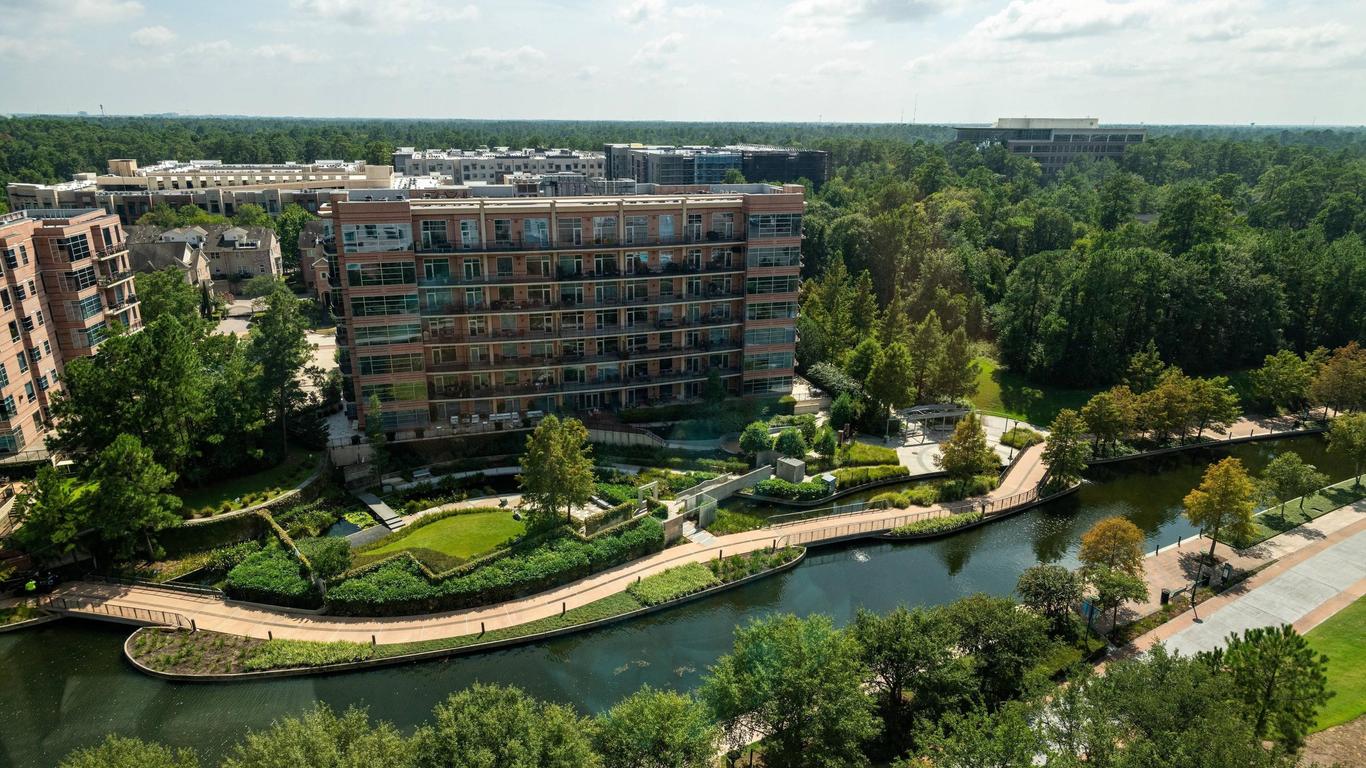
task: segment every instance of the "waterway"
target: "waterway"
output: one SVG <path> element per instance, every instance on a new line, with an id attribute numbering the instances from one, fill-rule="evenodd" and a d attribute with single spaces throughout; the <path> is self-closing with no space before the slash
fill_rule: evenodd
<path id="1" fill-rule="evenodd" d="M 1338 481 L 1349 476 L 1352 467 L 1326 450 L 1320 437 L 1305 437 L 1150 458 L 1095 468 L 1080 492 L 999 522 L 939 540 L 910 543 L 863 542 L 814 550 L 802 565 L 788 573 L 635 622 L 496 653 L 347 674 L 231 684 L 175 684 L 134 673 L 120 655 L 127 628 L 71 619 L 23 632 L 0 635 L 0 766 L 23 768 L 55 765 L 69 750 L 99 741 L 113 731 L 195 748 L 212 764 L 249 728 L 265 727 L 275 717 L 297 713 L 321 701 L 341 710 L 352 705 L 367 706 L 373 715 L 408 729 L 425 720 L 433 706 L 450 693 L 477 681 L 516 684 L 543 698 L 572 703 L 585 713 L 599 711 L 644 684 L 688 690 L 698 685 L 708 665 L 729 649 L 735 626 L 771 612 L 825 613 L 845 623 L 859 606 L 883 612 L 900 604 L 923 605 L 945 603 L 975 592 L 1009 595 L 1021 570 L 1041 561 L 1074 565 L 1078 537 L 1099 518 L 1119 514 L 1138 524 L 1153 548 L 1196 533 L 1180 515 L 1180 503 L 1210 461 L 1234 454 L 1257 472 L 1279 451 L 1293 450 Z"/>

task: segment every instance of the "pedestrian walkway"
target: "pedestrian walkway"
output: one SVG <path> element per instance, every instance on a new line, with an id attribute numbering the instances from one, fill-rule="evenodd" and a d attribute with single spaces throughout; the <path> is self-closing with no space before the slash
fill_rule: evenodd
<path id="1" fill-rule="evenodd" d="M 408 523 L 382 500 L 370 492 L 356 494 L 357 498 L 368 507 L 371 513 L 387 528 L 391 531 L 396 531 L 402 528 Z"/>
<path id="2" fill-rule="evenodd" d="M 685 539 L 700 545 L 706 546 L 712 544 L 717 538 L 705 530 L 699 528 L 690 520 L 685 520 L 682 526 L 682 534 Z"/>
<path id="3" fill-rule="evenodd" d="M 1189 656 L 1221 646 L 1230 633 L 1240 634 L 1252 628 L 1294 624 L 1340 594 L 1352 590 L 1359 582 L 1366 585 L 1366 529 L 1321 550 L 1303 561 L 1290 567 L 1266 583 L 1251 589 L 1212 613 L 1207 609 L 1201 620 L 1173 634 L 1165 641 L 1168 648 Z"/>

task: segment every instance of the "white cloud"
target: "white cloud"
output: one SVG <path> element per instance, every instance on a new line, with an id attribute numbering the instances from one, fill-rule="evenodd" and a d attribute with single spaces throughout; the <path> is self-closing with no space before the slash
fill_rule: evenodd
<path id="1" fill-rule="evenodd" d="M 1155 7 L 1154 3 L 1141 1 L 1114 3 L 1103 0 L 1013 0 L 1006 8 L 980 21 L 972 32 L 1000 40 L 1045 41 L 1099 34 L 1145 24 L 1153 14 Z"/>
<path id="2" fill-rule="evenodd" d="M 1341 24 L 1331 23 L 1308 27 L 1283 27 L 1263 28 L 1250 31 L 1244 35 L 1245 44 L 1249 50 L 1262 52 L 1281 51 L 1315 50 L 1340 44 L 1348 39 L 1352 32 Z"/>
<path id="3" fill-rule="evenodd" d="M 321 51 L 299 47 L 291 44 L 279 43 L 258 46 L 248 50 L 250 56 L 262 59 L 281 61 L 291 64 L 319 63 L 330 60 L 330 54 Z"/>
<path id="4" fill-rule="evenodd" d="M 471 4 L 460 5 L 455 2 L 439 2 L 435 0 L 385 0 L 381 2 L 374 0 L 289 0 L 292 8 L 313 17 L 366 28 L 372 31 L 398 31 L 400 25 L 419 23 L 445 23 L 477 20 L 480 14 L 479 8 Z"/>
<path id="5" fill-rule="evenodd" d="M 451 63 L 459 69 L 475 69 L 505 74 L 515 74 L 525 70 L 539 70 L 547 61 L 549 57 L 541 50 L 528 44 L 516 47 L 503 49 L 487 47 L 475 48 L 454 58 Z"/>
<path id="6" fill-rule="evenodd" d="M 123 20 L 141 15 L 145 9 L 142 3 L 135 0 L 74 0 L 74 2 L 50 2 L 41 4 L 49 7 L 67 17 L 86 21 L 105 22 Z"/>
<path id="7" fill-rule="evenodd" d="M 824 62 L 812 69 L 812 75 L 819 77 L 846 77 L 866 73 L 866 67 L 858 62 L 843 58 L 838 58 Z"/>
<path id="8" fill-rule="evenodd" d="M 600 67 L 593 65 L 586 65 L 578 70 L 574 76 L 577 80 L 590 81 L 597 77 L 600 72 Z"/>
<path id="9" fill-rule="evenodd" d="M 157 47 L 166 45 L 176 39 L 176 33 L 164 26 L 157 25 L 138 29 L 130 35 L 130 40 L 137 45 L 144 47 Z"/>
<path id="10" fill-rule="evenodd" d="M 720 11 L 710 6 L 698 3 L 683 5 L 672 5 L 666 0 L 628 0 L 617 8 L 615 16 L 622 22 L 634 26 L 672 21 L 697 21 L 721 17 Z"/>
<path id="11" fill-rule="evenodd" d="M 669 68 L 672 62 L 673 56 L 679 49 L 683 39 L 682 34 L 672 33 L 647 42 L 634 54 L 631 60 L 632 66 L 658 70 Z"/>
<path id="12" fill-rule="evenodd" d="M 53 51 L 53 45 L 43 40 L 26 39 L 4 36 L 0 36 L 0 59 L 8 59 L 26 61 L 36 60 L 45 57 Z"/>

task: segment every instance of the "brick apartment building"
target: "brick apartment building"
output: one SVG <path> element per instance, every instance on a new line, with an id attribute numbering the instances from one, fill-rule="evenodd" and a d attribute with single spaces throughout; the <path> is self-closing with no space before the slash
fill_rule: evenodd
<path id="1" fill-rule="evenodd" d="M 384 429 L 398 439 L 485 430 L 492 425 L 518 426 L 550 411 L 583 413 L 700 398 L 712 374 L 734 395 L 785 394 L 792 390 L 803 196 L 801 187 L 749 184 L 650 190 L 655 194 L 512 199 L 369 199 L 361 192 L 338 194 L 324 211 L 324 250 L 337 261 L 334 297 L 339 314 L 338 343 L 347 392 L 363 425 L 370 397 L 380 398 Z"/>
<path id="2" fill-rule="evenodd" d="M 108 335 L 115 322 L 132 330 L 142 326 L 125 237 L 117 217 L 98 209 L 35 209 L 0 215 L 0 342 L 0 456 L 44 448 L 41 439 L 50 426 L 50 394 L 59 386 L 64 360 L 91 354 Z"/>

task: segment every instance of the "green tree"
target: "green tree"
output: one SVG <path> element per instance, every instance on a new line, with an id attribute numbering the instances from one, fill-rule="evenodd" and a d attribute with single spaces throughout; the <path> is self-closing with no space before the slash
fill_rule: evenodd
<path id="1" fill-rule="evenodd" d="M 1366 407 L 1366 351 L 1355 340 L 1336 350 L 1323 361 L 1311 383 L 1311 394 L 1314 400 L 1338 410 L 1360 410 Z"/>
<path id="2" fill-rule="evenodd" d="M 1093 449 L 1098 451 L 1104 444 L 1113 447 L 1133 433 L 1137 421 L 1136 399 L 1129 388 L 1121 385 L 1098 393 L 1090 398 L 1080 412 L 1089 432 L 1093 437 Z"/>
<path id="3" fill-rule="evenodd" d="M 282 456 L 287 446 L 287 426 L 288 414 L 301 396 L 300 372 L 311 357 L 312 348 L 307 339 L 308 322 L 301 308 L 301 303 L 281 280 L 276 280 L 272 290 L 261 299 L 263 309 L 255 315 L 250 334 L 249 357 L 261 367 L 261 386 L 273 402 L 274 414 L 280 425 Z"/>
<path id="4" fill-rule="evenodd" d="M 926 728 L 920 761 L 908 761 L 896 764 L 896 768 L 911 768 L 929 763 L 937 768 L 1033 768 L 1039 755 L 1049 752 L 1049 747 L 1038 730 L 1031 726 L 1031 709 L 1022 703 L 1011 702 L 995 713 L 977 709 L 962 713 L 951 713 L 942 722 Z"/>
<path id="5" fill-rule="evenodd" d="M 786 428 L 781 431 L 774 442 L 774 448 L 783 456 L 800 459 L 806 456 L 808 449 L 807 443 L 798 429 L 792 428 Z"/>
<path id="6" fill-rule="evenodd" d="M 1253 388 L 1258 398 L 1274 407 L 1289 410 L 1297 410 L 1307 405 L 1314 373 L 1314 367 L 1311 362 L 1288 350 L 1281 350 L 1275 354 L 1265 356 L 1262 367 L 1252 372 L 1251 377 Z"/>
<path id="7" fill-rule="evenodd" d="M 1204 655 L 1206 662 L 1226 673 L 1233 686 L 1235 698 L 1241 702 L 1250 716 L 1253 732 L 1258 738 L 1275 740 L 1290 750 L 1298 749 L 1315 722 L 1318 710 L 1332 696 L 1327 687 L 1327 657 L 1314 651 L 1307 641 L 1287 623 L 1281 626 L 1247 629 L 1242 636 L 1230 634 L 1225 647 Z"/>
<path id="8" fill-rule="evenodd" d="M 175 316 L 188 328 L 199 329 L 206 333 L 208 328 L 200 311 L 200 290 L 186 281 L 184 272 L 178 268 L 172 267 L 149 273 L 139 273 L 136 277 L 136 286 L 143 322 L 148 325 L 163 316 Z"/>
<path id="9" fill-rule="evenodd" d="M 981 369 L 972 354 L 971 347 L 965 328 L 959 327 L 948 334 L 942 355 L 931 386 L 932 397 L 952 402 L 974 395 L 978 388 L 978 377 Z"/>
<path id="10" fill-rule="evenodd" d="M 267 729 L 250 731 L 221 764 L 221 768 L 358 768 L 362 766 L 391 766 L 405 768 L 413 765 L 413 747 L 394 726 L 386 722 L 372 722 L 364 709 L 348 708 L 340 717 L 324 704 L 300 715 L 276 720 Z"/>
<path id="11" fill-rule="evenodd" d="M 705 768 L 711 765 L 716 757 L 721 731 L 706 709 L 690 695 L 654 689 L 646 685 L 596 718 L 593 740 L 605 768 Z"/>
<path id="12" fill-rule="evenodd" d="M 986 702 L 994 706 L 1017 696 L 1022 689 L 1027 673 L 1038 663 L 1048 644 L 1046 620 L 1032 613 L 1018 610 L 1017 603 L 1007 598 L 998 598 L 979 593 L 956 601 L 946 608 L 949 620 L 957 630 L 957 646 L 969 659 L 980 690 Z"/>
<path id="13" fill-rule="evenodd" d="M 990 471 L 999 465 L 999 459 L 988 444 L 979 419 L 975 413 L 968 413 L 957 424 L 951 437 L 940 445 L 940 451 L 935 458 L 935 464 L 946 472 L 951 480 L 963 485 L 974 476 Z"/>
<path id="14" fill-rule="evenodd" d="M 1191 378 L 1191 417 L 1196 428 L 1196 437 L 1200 437 L 1205 429 L 1213 429 L 1222 432 L 1230 428 L 1241 416 L 1240 400 L 1224 376 L 1217 376 L 1212 378 Z"/>
<path id="15" fill-rule="evenodd" d="M 1326 475 L 1317 471 L 1315 466 L 1304 462 L 1299 455 L 1293 452 L 1284 452 L 1276 456 L 1264 469 L 1260 485 L 1263 497 L 1272 503 L 1282 504 L 1298 497 L 1300 511 L 1304 508 L 1305 496 L 1325 486 L 1329 480 Z"/>
<path id="16" fill-rule="evenodd" d="M 1340 416 L 1332 422 L 1328 436 L 1330 450 L 1342 454 L 1354 463 L 1354 474 L 1357 486 L 1361 483 L 1362 465 L 1366 460 L 1366 412 Z"/>
<path id="17" fill-rule="evenodd" d="M 37 472 L 34 479 L 16 499 L 13 514 L 19 525 L 14 535 L 26 550 L 34 554 L 66 555 L 73 551 L 79 542 L 80 536 L 88 531 L 90 504 L 83 498 L 92 488 L 76 478 L 59 474 L 52 466 L 42 466 Z"/>
<path id="18" fill-rule="evenodd" d="M 534 526 L 551 525 L 562 513 L 566 521 L 572 522 L 572 509 L 589 503 L 594 491 L 595 483 L 591 448 L 588 444 L 588 431 L 580 421 L 570 418 L 562 419 L 548 414 L 527 439 L 525 449 L 520 459 L 521 473 L 519 480 L 524 505 L 529 509 Z"/>
<path id="19" fill-rule="evenodd" d="M 140 538 L 147 542 L 150 557 L 156 557 L 151 536 L 159 531 L 180 524 L 181 498 L 166 492 L 177 477 L 157 464 L 150 449 L 143 447 L 135 436 L 122 434 L 100 453 L 90 469 L 90 481 L 94 487 L 81 497 L 83 502 L 96 506 L 87 516 L 97 536 L 120 559 L 128 559 Z"/>
<path id="20" fill-rule="evenodd" d="M 1157 235 L 1161 243 L 1174 255 L 1181 255 L 1199 246 L 1217 243 L 1226 237 L 1231 216 L 1227 202 L 1206 185 L 1196 181 L 1185 181 L 1175 185 L 1168 191 L 1166 199 L 1159 212 Z"/>
<path id="21" fill-rule="evenodd" d="M 61 761 L 60 768 L 198 768 L 200 762 L 193 750 L 172 748 L 152 742 L 110 734 L 99 746 L 77 749 Z"/>
<path id="22" fill-rule="evenodd" d="M 267 296 L 273 292 L 277 283 L 281 282 L 279 278 L 271 275 L 262 274 L 254 276 L 244 281 L 237 290 L 238 295 L 246 298 L 257 299 Z"/>
<path id="23" fill-rule="evenodd" d="M 973 682 L 968 660 L 955 652 L 956 630 L 942 609 L 899 607 L 883 616 L 860 608 L 849 629 L 858 645 L 861 660 L 871 674 L 871 684 L 884 722 L 883 735 L 894 753 L 909 747 L 910 725 L 914 719 L 937 720 L 972 694 Z"/>
<path id="24" fill-rule="evenodd" d="M 727 184 L 742 184 L 747 183 L 743 173 L 738 169 L 734 168 L 730 168 L 725 171 L 722 179 L 722 183 Z"/>
<path id="25" fill-rule="evenodd" d="M 1153 389 L 1157 386 L 1160 377 L 1167 367 L 1163 361 L 1154 341 L 1150 339 L 1145 347 L 1140 351 L 1133 354 L 1130 358 L 1124 378 L 1124 383 L 1133 393 L 1141 395 Z"/>
<path id="26" fill-rule="evenodd" d="M 931 391 L 931 387 L 944 364 L 945 343 L 943 330 L 938 316 L 934 309 L 930 311 L 915 328 L 911 335 L 908 347 L 909 357 L 909 366 L 902 366 L 903 376 L 908 377 L 911 394 L 908 401 L 900 404 L 907 405 L 918 402 L 925 402 Z"/>
<path id="27" fill-rule="evenodd" d="M 761 452 L 771 450 L 774 444 L 774 437 L 770 434 L 767 424 L 762 421 L 755 421 L 746 425 L 739 438 L 739 448 L 751 458 Z"/>
<path id="28" fill-rule="evenodd" d="M 728 391 L 722 378 L 718 370 L 713 368 L 709 370 L 703 388 L 703 398 L 705 402 L 714 407 L 720 404 L 726 399 Z"/>
<path id="29" fill-rule="evenodd" d="M 828 459 L 834 457 L 838 448 L 838 442 L 836 434 L 829 426 L 820 428 L 813 446 L 815 451 L 822 456 Z"/>
<path id="30" fill-rule="evenodd" d="M 299 262 L 300 254 L 298 246 L 298 239 L 305 225 L 310 221 L 319 218 L 294 202 L 284 207 L 274 221 L 274 226 L 280 242 L 283 262 L 291 270 L 299 268 Z"/>
<path id="31" fill-rule="evenodd" d="M 1043 457 L 1048 469 L 1051 486 L 1058 488 L 1068 488 L 1079 481 L 1091 454 L 1086 438 L 1086 424 L 1078 413 L 1071 409 L 1062 409 L 1054 419 L 1050 426 Z"/>
<path id="32" fill-rule="evenodd" d="M 1101 567 L 1088 573 L 1088 579 L 1095 591 L 1094 602 L 1095 609 L 1100 613 L 1111 611 L 1111 630 L 1115 628 L 1119 609 L 1126 603 L 1146 600 L 1148 596 L 1147 585 L 1143 578 L 1121 570 Z"/>
<path id="33" fill-rule="evenodd" d="M 872 703 L 863 691 L 868 672 L 859 661 L 859 647 L 849 635 L 836 629 L 828 617 L 817 615 L 802 619 L 787 614 L 756 620 L 737 630 L 733 652 L 720 658 L 702 684 L 701 695 L 715 718 L 726 724 L 739 720 L 765 738 L 764 763 L 772 768 L 795 768 L 799 766 L 863 766 L 868 762 L 861 746 L 878 733 Z"/>
<path id="34" fill-rule="evenodd" d="M 1120 571 L 1140 578 L 1144 572 L 1144 534 L 1134 523 L 1121 516 L 1112 516 L 1098 521 L 1082 536 L 1078 558 L 1082 565 L 1083 572 L 1087 572 L 1107 569 Z"/>
<path id="35" fill-rule="evenodd" d="M 883 409 L 905 407 L 914 403 L 916 393 L 915 382 L 912 376 L 912 361 L 910 353 L 905 346 L 898 342 L 884 348 L 876 359 L 864 385 L 869 397 Z"/>
<path id="36" fill-rule="evenodd" d="M 1038 564 L 1023 571 L 1017 581 L 1016 592 L 1020 595 L 1022 604 L 1044 617 L 1051 623 L 1053 634 L 1061 634 L 1068 625 L 1072 610 L 1080 601 L 1083 595 L 1083 582 L 1079 575 L 1062 566 L 1054 564 Z"/>
<path id="37" fill-rule="evenodd" d="M 452 766 L 475 768 L 599 768 L 603 763 L 594 750 L 589 737 L 590 725 L 567 707 L 538 701 L 517 688 L 477 683 L 450 696 L 433 710 L 433 722 L 414 733 L 415 768 L 448 768 Z"/>
<path id="38" fill-rule="evenodd" d="M 366 441 L 371 447 L 371 461 L 374 467 L 374 472 L 377 479 L 382 477 L 386 469 L 389 457 L 387 436 L 384 426 L 382 411 L 383 407 L 378 394 L 372 394 L 367 402 L 363 413 Z"/>
<path id="39" fill-rule="evenodd" d="M 258 205 L 249 203 L 237 206 L 237 211 L 233 218 L 233 224 L 244 227 L 262 227 L 273 228 L 273 222 L 264 209 Z"/>
<path id="40" fill-rule="evenodd" d="M 1211 540 L 1208 557 L 1214 563 L 1214 552 L 1218 537 L 1223 533 L 1232 541 L 1241 541 L 1250 537 L 1254 530 L 1253 513 L 1256 497 L 1256 488 L 1239 459 L 1230 457 L 1208 467 L 1199 486 L 1191 491 L 1183 500 L 1186 516 L 1192 524 L 1204 530 Z"/>
<path id="41" fill-rule="evenodd" d="M 858 421 L 862 414 L 863 402 L 846 392 L 838 395 L 832 403 L 830 421 L 832 426 L 837 429 L 841 429 L 847 425 Z"/>
<path id="42" fill-rule="evenodd" d="M 864 338 L 852 351 L 844 369 L 847 374 L 858 382 L 867 381 L 872 370 L 883 350 L 881 343 L 875 337 Z"/>

